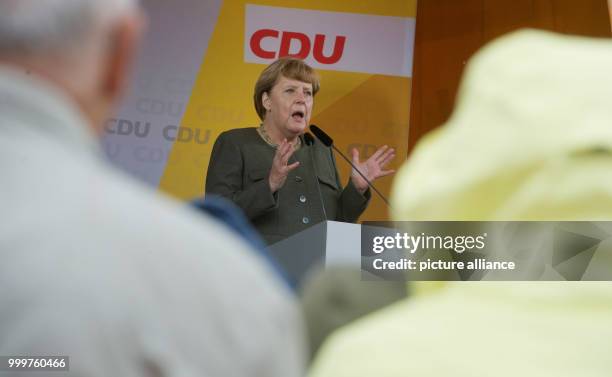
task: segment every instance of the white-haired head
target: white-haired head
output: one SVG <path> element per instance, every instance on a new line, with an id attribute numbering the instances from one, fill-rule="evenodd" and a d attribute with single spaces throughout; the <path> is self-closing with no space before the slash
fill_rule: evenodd
<path id="1" fill-rule="evenodd" d="M 36 55 L 50 53 L 60 53 L 72 49 L 78 48 L 80 43 L 85 43 L 92 35 L 110 25 L 113 21 L 136 8 L 139 0 L 0 0 L 0 56 Z"/>
<path id="2" fill-rule="evenodd" d="M 101 124 L 119 99 L 126 85 L 129 67 L 134 57 L 145 21 L 137 0 L 0 0 L 0 67 L 16 69 L 53 85 L 64 92 L 78 106 L 97 132 L 101 132 Z"/>

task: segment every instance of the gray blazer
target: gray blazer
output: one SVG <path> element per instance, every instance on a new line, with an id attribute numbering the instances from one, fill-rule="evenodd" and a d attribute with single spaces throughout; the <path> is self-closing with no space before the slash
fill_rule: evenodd
<path id="1" fill-rule="evenodd" d="M 332 150 L 316 140 L 314 145 L 307 146 L 302 141 L 302 147 L 294 153 L 289 162 L 300 161 L 300 166 L 290 172 L 284 186 L 273 195 L 269 189 L 268 178 L 275 150 L 262 139 L 254 127 L 229 130 L 222 133 L 214 144 L 208 169 L 205 188 L 206 194 L 216 194 L 230 199 L 241 208 L 254 226 L 269 244 L 279 241 L 326 219 L 322 209 L 323 203 L 328 220 L 355 222 L 367 206 L 371 195 L 369 189 L 363 195 L 359 193 L 350 180 L 346 187 L 342 188 Z"/>

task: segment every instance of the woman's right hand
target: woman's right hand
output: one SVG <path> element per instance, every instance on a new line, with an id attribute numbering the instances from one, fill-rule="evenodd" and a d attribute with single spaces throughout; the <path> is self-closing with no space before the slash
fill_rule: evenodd
<path id="1" fill-rule="evenodd" d="M 288 165 L 288 161 L 294 151 L 294 145 L 286 140 L 285 138 L 277 148 L 272 163 L 271 170 L 269 176 L 269 185 L 272 193 L 274 193 L 280 189 L 284 184 L 287 178 L 289 172 L 293 170 L 299 166 L 299 161 L 295 162 L 292 164 Z"/>

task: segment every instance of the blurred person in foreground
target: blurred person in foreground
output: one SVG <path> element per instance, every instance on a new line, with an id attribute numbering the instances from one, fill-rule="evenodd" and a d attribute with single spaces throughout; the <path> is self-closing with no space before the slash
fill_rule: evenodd
<path id="1" fill-rule="evenodd" d="M 207 174 L 205 189 L 207 195 L 212 194 L 223 196 L 239 206 L 268 244 L 272 244 L 325 220 L 356 222 L 367 206 L 370 196 L 369 184 L 355 171 L 343 189 L 332 150 L 317 140 L 309 146 L 304 136 L 309 124 L 314 104 L 314 98 L 321 86 L 315 71 L 301 60 L 287 57 L 277 60 L 263 70 L 254 87 L 254 107 L 262 122 L 259 127 L 239 128 L 223 132 L 216 140 L 212 152 Z M 394 149 L 383 146 L 365 161 L 360 162 L 357 148 L 352 151 L 352 161 L 370 181 L 393 173 L 393 170 L 385 170 L 386 165 L 394 158 Z"/>
<path id="2" fill-rule="evenodd" d="M 69 355 L 70 376 L 302 376 L 305 350 L 300 315 L 288 291 L 248 246 L 224 227 L 120 173 L 107 165 L 96 139 L 102 131 L 102 124 L 123 91 L 128 67 L 134 55 L 143 25 L 143 16 L 135 0 L 1 0 L 0 9 L 0 278 L 0 355 L 39 356 Z M 28 372 L 14 372 L 23 377 Z"/>
<path id="3" fill-rule="evenodd" d="M 612 216 L 612 108 L 612 45 L 610 41 L 556 35 L 544 32 L 524 31 L 500 39 L 479 52 L 468 66 L 458 97 L 456 110 L 446 125 L 421 142 L 412 156 L 399 173 L 392 192 L 395 220 L 609 220 Z M 395 304 L 337 332 L 324 347 L 310 374 L 314 377 L 467 376 L 609 376 L 612 371 L 612 360 L 609 356 L 612 336 L 612 282 L 459 282 L 450 283 L 428 295 L 418 295 Z M 612 258 L 603 261 L 612 269 Z"/>

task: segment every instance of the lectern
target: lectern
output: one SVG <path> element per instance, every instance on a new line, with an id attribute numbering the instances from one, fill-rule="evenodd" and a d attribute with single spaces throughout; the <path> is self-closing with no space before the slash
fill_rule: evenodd
<path id="1" fill-rule="evenodd" d="M 359 224 L 355 224 L 332 221 L 324 221 L 301 232 L 270 246 L 270 253 L 286 271 L 293 283 L 300 283 L 311 268 L 318 265 L 350 267 L 360 269 L 361 247 L 361 229 Z"/>

